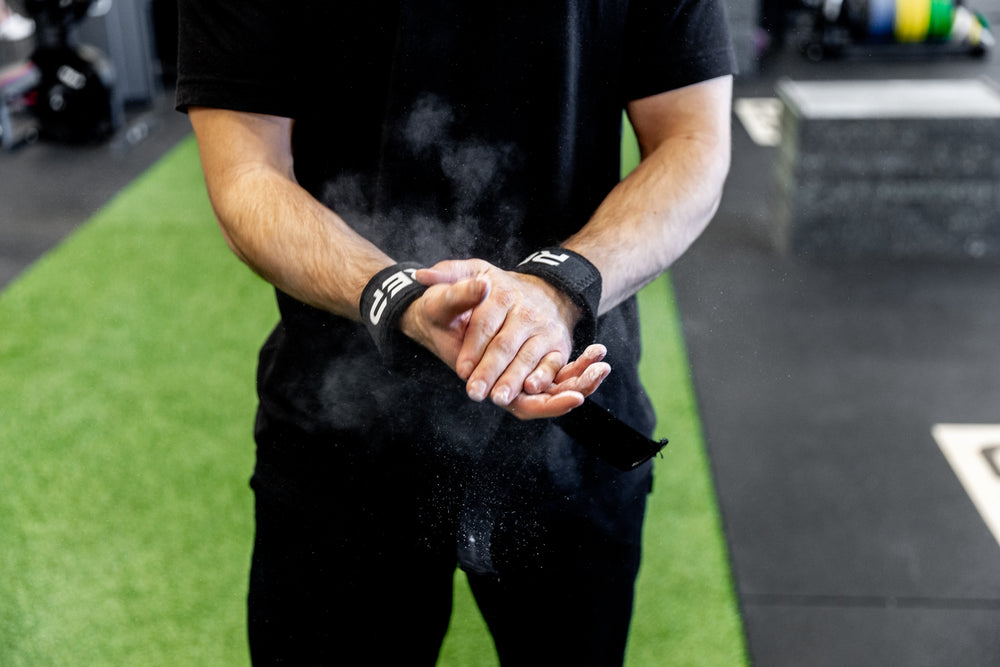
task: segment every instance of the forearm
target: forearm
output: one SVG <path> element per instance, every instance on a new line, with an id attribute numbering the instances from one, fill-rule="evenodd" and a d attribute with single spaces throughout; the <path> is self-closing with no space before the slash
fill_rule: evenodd
<path id="1" fill-rule="evenodd" d="M 316 202 L 299 186 L 268 173 L 245 173 L 236 178 L 211 199 L 227 242 L 239 258 L 266 280 L 300 301 L 345 317 L 358 319 L 360 295 L 368 279 L 382 268 L 393 263 L 391 259 L 353 231 L 336 215 Z M 254 205 L 245 204 L 251 199 L 243 193 L 258 193 Z"/>
<path id="2" fill-rule="evenodd" d="M 587 257 L 602 272 L 603 288 L 600 311 L 607 312 L 667 270 L 688 248 L 707 226 L 718 207 L 730 160 L 729 110 L 726 85 L 712 94 L 715 105 L 703 105 L 696 123 L 687 123 L 683 117 L 660 135 L 656 134 L 642 146 L 644 154 L 639 166 L 612 190 L 587 224 L 564 243 L 567 247 Z"/>
<path id="3" fill-rule="evenodd" d="M 604 280 L 600 312 L 606 312 L 656 278 L 681 256 L 706 227 L 717 209 L 728 162 L 714 157 L 720 150 L 695 139 L 674 141 L 661 147 L 644 161 L 610 193 L 589 223 L 579 232 L 566 241 L 566 246 L 588 258 L 601 272 Z"/>
<path id="4" fill-rule="evenodd" d="M 393 261 L 352 229 L 336 214 L 321 204 L 296 183 L 291 172 L 291 159 L 280 152 L 261 150 L 247 153 L 250 157 L 243 159 L 228 142 L 200 141 L 218 128 L 193 114 L 193 122 L 198 134 L 209 195 L 223 234 L 236 255 L 266 280 L 298 300 L 342 316 L 358 319 L 360 295 L 368 279 Z M 257 119 L 249 125 L 252 137 L 242 137 L 241 147 L 274 131 L 276 121 Z"/>

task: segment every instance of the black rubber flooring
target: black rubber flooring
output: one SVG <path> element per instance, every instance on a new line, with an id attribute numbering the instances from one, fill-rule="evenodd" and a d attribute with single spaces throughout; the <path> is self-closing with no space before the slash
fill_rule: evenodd
<path id="1" fill-rule="evenodd" d="M 771 240 L 775 148 L 755 145 L 739 122 L 734 121 L 734 162 L 721 210 L 705 235 L 676 266 L 673 273 L 752 660 L 761 666 L 878 665 L 1000 665 L 1000 547 L 931 435 L 936 423 L 997 424 L 1000 418 L 1000 265 L 975 263 L 814 264 L 782 254 Z M 1000 82 L 995 60 L 947 59 L 943 61 L 864 59 L 810 63 L 788 52 L 736 85 L 736 97 L 773 96 L 776 79 L 924 78 L 986 76 Z"/>
<path id="2" fill-rule="evenodd" d="M 191 131 L 186 117 L 174 111 L 172 93 L 165 92 L 150 104 L 128 109 L 122 130 L 110 141 L 94 145 L 65 145 L 42 141 L 8 152 L 0 151 L 0 289 L 68 234 Z"/>
<path id="3" fill-rule="evenodd" d="M 754 144 L 734 118 L 734 161 L 728 188 L 716 221 L 674 269 L 675 283 L 752 658 L 757 665 L 1000 665 L 1000 548 L 930 434 L 934 423 L 997 423 L 1000 419 L 1000 266 L 983 264 L 813 265 L 782 254 L 771 243 L 769 226 L 775 149 Z M 157 106 L 129 119 L 149 131 L 144 140 L 87 147 L 36 144 L 14 153 L 0 153 L 0 288 L 21 272 L 189 132 L 186 119 L 170 110 L 169 94 Z M 1000 82 L 996 59 L 888 60 L 865 57 L 814 64 L 789 50 L 737 83 L 736 97 L 772 96 L 776 79 L 926 78 L 987 75 Z"/>

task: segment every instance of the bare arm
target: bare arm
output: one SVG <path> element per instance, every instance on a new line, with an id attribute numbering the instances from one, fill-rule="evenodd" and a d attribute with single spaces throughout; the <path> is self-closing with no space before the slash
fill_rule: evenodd
<path id="1" fill-rule="evenodd" d="M 381 269 L 393 264 L 393 260 L 355 232 L 335 213 L 322 205 L 294 181 L 291 148 L 292 119 L 214 109 L 194 108 L 188 113 L 198 141 L 208 192 L 223 234 L 233 251 L 256 272 L 283 291 L 308 304 L 358 321 L 360 296 L 368 279 Z"/>
<path id="2" fill-rule="evenodd" d="M 639 141 L 642 160 L 637 168 L 611 192 L 585 227 L 564 244 L 586 257 L 599 268 L 604 279 L 601 312 L 605 312 L 633 294 L 668 268 L 704 230 L 717 209 L 730 162 L 730 114 L 732 79 L 727 76 L 633 102 L 627 110 Z"/>

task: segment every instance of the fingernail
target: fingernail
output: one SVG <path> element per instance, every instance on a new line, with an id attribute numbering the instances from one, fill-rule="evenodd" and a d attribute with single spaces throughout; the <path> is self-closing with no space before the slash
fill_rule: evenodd
<path id="1" fill-rule="evenodd" d="M 491 282 L 486 278 L 481 276 L 476 278 L 480 292 L 481 297 L 485 299 L 488 295 L 491 289 Z"/>
<path id="2" fill-rule="evenodd" d="M 500 387 L 494 392 L 493 397 L 493 402 L 498 405 L 503 406 L 509 402 L 509 398 L 510 392 L 507 387 Z"/>
<path id="3" fill-rule="evenodd" d="M 469 397 L 474 401 L 479 402 L 485 399 L 487 387 L 485 382 L 480 380 L 475 382 L 469 387 L 468 392 Z"/>
<path id="4" fill-rule="evenodd" d="M 467 361 L 462 363 L 458 367 L 457 372 L 460 378 L 466 381 L 471 374 L 474 368 L 474 363 Z"/>

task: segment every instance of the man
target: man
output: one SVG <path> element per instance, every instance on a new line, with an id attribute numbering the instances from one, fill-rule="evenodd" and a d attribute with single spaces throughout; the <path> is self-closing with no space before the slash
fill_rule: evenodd
<path id="1" fill-rule="evenodd" d="M 591 398 L 642 432 L 652 432 L 653 415 L 637 378 L 638 330 L 634 293 L 680 256 L 713 216 L 728 167 L 731 56 L 721 6 L 714 0 L 468 3 L 451 0 L 296 4 L 186 0 L 180 3 L 179 108 L 188 111 L 198 139 L 209 193 L 224 235 L 237 255 L 275 286 L 282 319 L 261 352 L 255 473 L 257 526 L 249 599 L 250 644 L 255 664 L 433 664 L 448 624 L 455 563 L 465 570 L 504 664 L 620 664 L 627 638 L 650 464 L 625 474 L 585 451 L 551 420 Z M 636 129 L 644 160 L 631 176 L 617 185 L 622 108 Z"/>

